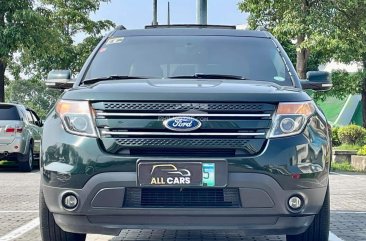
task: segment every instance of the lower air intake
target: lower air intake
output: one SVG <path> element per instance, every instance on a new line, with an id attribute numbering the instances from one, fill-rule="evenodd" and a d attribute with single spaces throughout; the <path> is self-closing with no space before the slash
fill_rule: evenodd
<path id="1" fill-rule="evenodd" d="M 211 188 L 187 188 L 183 189 L 177 188 L 127 188 L 126 193 L 124 207 L 144 208 L 175 208 L 173 207 L 182 208 L 189 208 L 200 207 L 215 208 L 219 207 L 226 208 L 230 207 L 235 208 L 241 207 L 240 206 L 239 190 L 235 188 L 227 188 L 223 189 Z"/>

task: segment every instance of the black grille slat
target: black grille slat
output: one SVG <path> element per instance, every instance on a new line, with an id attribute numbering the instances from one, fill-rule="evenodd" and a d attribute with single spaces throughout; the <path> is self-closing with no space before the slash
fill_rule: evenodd
<path id="1" fill-rule="evenodd" d="M 110 142 L 111 143 L 111 148 L 122 150 L 129 149 L 129 153 L 132 155 L 164 156 L 168 155 L 173 156 L 200 156 L 215 157 L 220 156 L 224 157 L 235 156 L 235 154 L 240 154 L 244 156 L 249 156 L 258 153 L 263 147 L 266 140 L 264 139 L 230 139 L 220 138 L 222 139 L 213 138 L 209 139 L 205 138 L 196 139 L 188 138 L 120 138 L 116 139 L 112 138 Z M 107 144 L 106 139 L 104 144 Z M 118 148 L 114 145 L 117 144 Z"/>
<path id="2" fill-rule="evenodd" d="M 93 106 L 96 110 L 115 111 L 124 112 L 122 111 L 133 112 L 158 112 L 163 113 L 189 111 L 195 110 L 202 111 L 206 111 L 210 113 L 218 113 L 222 112 L 227 113 L 257 112 L 273 112 L 276 106 L 269 104 L 247 103 L 158 103 L 150 102 L 152 103 L 141 102 L 100 102 L 98 103 L 94 103 Z"/>
<path id="3" fill-rule="evenodd" d="M 151 207 L 151 208 L 155 207 L 170 208 L 175 207 L 180 208 L 203 207 L 211 208 L 212 207 L 240 207 L 240 198 L 238 189 L 234 188 L 227 188 L 223 189 L 215 188 L 188 188 L 184 189 L 174 188 L 127 188 L 125 201 L 124 203 L 124 207 Z"/>
<path id="4" fill-rule="evenodd" d="M 156 148 L 133 148 L 135 149 L 130 149 L 130 154 L 134 156 L 161 156 L 182 157 L 186 156 L 193 157 L 230 157 L 235 156 L 235 149 L 182 149 L 160 148 L 162 149 Z M 248 155 L 247 151 L 244 155 Z"/>
<path id="5" fill-rule="evenodd" d="M 201 147 L 210 148 L 216 148 L 223 149 L 228 148 L 237 149 L 241 149 L 248 144 L 249 140 L 245 139 L 202 139 L 166 138 L 119 138 L 115 139 L 116 143 L 121 146 L 126 147 L 146 147 L 144 148 L 153 147 L 180 148 L 203 148 Z M 263 141 L 258 140 L 259 143 Z"/>

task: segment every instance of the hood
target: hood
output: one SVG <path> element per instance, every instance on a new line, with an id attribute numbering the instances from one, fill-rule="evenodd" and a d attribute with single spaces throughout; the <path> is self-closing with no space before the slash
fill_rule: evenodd
<path id="1" fill-rule="evenodd" d="M 219 101 L 224 102 L 265 102 L 306 101 L 311 99 L 303 90 L 290 87 L 283 87 L 271 82 L 240 80 L 216 80 L 168 79 L 149 79 L 145 80 L 124 80 L 106 81 L 85 87 L 81 86 L 77 88 L 65 92 L 62 98 L 72 100 L 110 101 L 201 101 L 203 102 L 208 101 L 215 102 Z"/>

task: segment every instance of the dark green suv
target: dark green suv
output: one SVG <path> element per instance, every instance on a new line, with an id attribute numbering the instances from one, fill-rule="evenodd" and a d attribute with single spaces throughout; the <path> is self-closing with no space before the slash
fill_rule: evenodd
<path id="1" fill-rule="evenodd" d="M 269 33 L 262 31 L 247 31 L 206 26 L 161 26 L 138 30 L 117 29 L 104 38 L 87 61 L 74 83 L 69 71 L 52 71 L 47 84 L 55 88 L 71 88 L 63 94 L 49 115 L 44 126 L 41 157 L 42 177 L 40 197 L 41 230 L 44 241 L 84 240 L 87 233 L 119 235 L 122 229 L 142 228 L 157 229 L 233 229 L 245 231 L 248 235 L 287 234 L 287 240 L 316 241 L 328 241 L 329 223 L 329 194 L 328 177 L 331 158 L 329 128 L 325 117 L 303 89 L 328 90 L 331 86 L 329 73 L 309 71 L 307 80 L 299 80 L 291 62 L 278 41 Z"/>

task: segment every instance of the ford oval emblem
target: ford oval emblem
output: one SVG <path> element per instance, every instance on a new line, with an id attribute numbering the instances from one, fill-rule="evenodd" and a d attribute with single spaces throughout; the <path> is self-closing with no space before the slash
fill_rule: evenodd
<path id="1" fill-rule="evenodd" d="M 164 121 L 163 124 L 166 128 L 173 131 L 186 132 L 193 131 L 198 129 L 201 127 L 202 123 L 198 120 L 194 118 L 188 117 L 173 117 L 175 118 L 171 118 Z"/>

